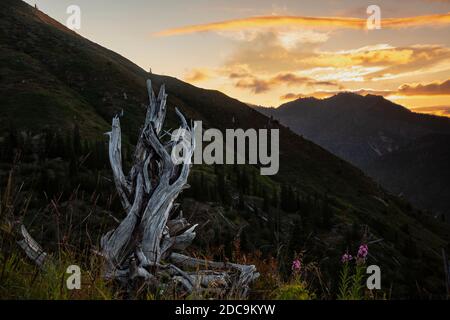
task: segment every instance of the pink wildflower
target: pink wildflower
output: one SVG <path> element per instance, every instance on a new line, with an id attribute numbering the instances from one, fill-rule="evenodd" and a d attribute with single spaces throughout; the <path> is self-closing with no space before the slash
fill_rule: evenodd
<path id="1" fill-rule="evenodd" d="M 368 254 L 368 246 L 365 244 L 361 244 L 358 251 L 357 257 L 360 259 L 361 259 L 365 260 Z"/>
<path id="2" fill-rule="evenodd" d="M 301 264 L 300 260 L 297 259 L 292 262 L 292 270 L 293 272 L 298 273 L 301 269 Z"/>
<path id="3" fill-rule="evenodd" d="M 352 260 L 353 259 L 352 255 L 351 255 L 347 253 L 346 253 L 342 256 L 341 261 L 342 263 L 346 263 Z"/>

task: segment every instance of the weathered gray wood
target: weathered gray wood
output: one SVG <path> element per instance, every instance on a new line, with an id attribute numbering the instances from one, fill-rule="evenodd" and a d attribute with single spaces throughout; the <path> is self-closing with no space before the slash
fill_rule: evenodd
<path id="1" fill-rule="evenodd" d="M 144 124 L 140 131 L 133 157 L 133 164 L 128 175 L 124 174 L 122 166 L 120 118 L 116 115 L 112 121 L 112 130 L 106 134 L 109 138 L 109 157 L 116 189 L 126 214 L 115 229 L 103 235 L 100 242 L 101 249 L 100 254 L 106 261 L 105 279 L 114 279 L 131 290 L 134 281 L 143 281 L 151 287 L 164 287 L 169 285 L 165 279 L 170 278 L 171 283 L 180 283 L 187 293 L 212 291 L 216 290 L 221 296 L 225 291 L 237 297 L 246 297 L 250 283 L 259 276 L 255 267 L 229 263 L 212 262 L 188 257 L 173 251 L 182 251 L 188 247 L 196 236 L 195 229 L 197 225 L 191 226 L 184 217 L 173 213 L 179 205 L 174 202 L 182 190 L 188 187 L 187 181 L 191 164 L 191 159 L 195 149 L 194 126 L 189 125 L 181 112 L 177 108 L 175 111 L 180 121 L 180 128 L 189 138 L 181 134 L 175 137 L 175 141 L 165 141 L 162 131 L 166 113 L 166 105 L 167 95 L 163 84 L 157 98 L 153 92 L 151 81 L 147 80 L 149 100 Z M 43 267 L 47 255 L 22 225 L 22 239 L 19 243 L 29 257 L 39 265 Z M 184 146 L 182 163 L 174 162 L 171 155 L 180 141 Z M 189 268 L 190 272 L 183 271 L 183 267 Z M 167 263 L 167 258 L 174 263 Z"/>
<path id="2" fill-rule="evenodd" d="M 21 225 L 20 229 L 20 233 L 23 239 L 17 242 L 19 246 L 23 249 L 26 255 L 35 263 L 40 267 L 44 269 L 47 261 L 47 254 L 42 248 L 31 236 L 26 229 L 24 225 Z"/>
<path id="3" fill-rule="evenodd" d="M 174 264 L 196 269 L 201 268 L 208 268 L 222 270 L 235 270 L 239 272 L 237 280 L 232 283 L 230 290 L 232 295 L 242 298 L 246 297 L 248 293 L 250 283 L 259 277 L 259 273 L 256 271 L 256 267 L 253 265 L 242 265 L 233 263 L 217 262 L 205 260 L 194 258 L 177 253 L 173 253 L 170 255 L 170 259 Z"/>
<path id="4" fill-rule="evenodd" d="M 134 154 L 133 166 L 127 178 L 123 175 L 120 148 L 121 144 L 120 121 L 118 117 L 113 118 L 112 130 L 108 134 L 110 138 L 110 160 L 117 190 L 127 214 L 116 229 L 104 235 L 101 242 L 103 255 L 108 261 L 108 275 L 117 275 L 123 280 L 123 271 L 128 272 L 128 279 L 142 278 L 146 281 L 155 282 L 163 269 L 172 274 L 172 280 L 181 284 L 188 293 L 201 287 L 208 287 L 213 283 L 238 293 L 239 296 L 246 296 L 249 284 L 259 276 L 254 266 L 247 266 L 205 261 L 184 256 L 173 252 L 174 250 L 181 251 L 187 248 L 196 236 L 195 229 L 197 225 L 191 226 L 182 216 L 170 220 L 174 207 L 174 201 L 187 185 L 192 154 L 195 148 L 194 132 L 195 128 L 188 125 L 187 121 L 179 110 L 175 110 L 181 124 L 179 130 L 183 130 L 191 139 L 187 139 L 182 135 L 178 136 L 176 141 L 163 142 L 162 130 L 166 112 L 166 103 L 167 95 L 163 84 L 157 98 L 153 92 L 151 81 L 147 81 L 149 100 L 144 125 L 141 130 Z M 171 157 L 171 153 L 179 142 L 185 142 L 182 163 L 175 163 Z M 198 269 L 195 273 L 187 273 L 175 265 Z M 164 264 L 165 258 L 170 258 L 175 264 Z M 232 282 L 228 272 L 238 273 Z M 218 271 L 199 270 L 199 268 L 222 269 Z M 134 200 L 130 201 L 130 195 L 134 195 Z"/>
<path id="5" fill-rule="evenodd" d="M 184 218 L 180 218 L 176 219 L 170 220 L 167 222 L 167 227 L 169 228 L 169 232 L 170 236 L 174 236 L 177 235 L 183 230 L 189 227 L 190 225 L 186 219 Z"/>

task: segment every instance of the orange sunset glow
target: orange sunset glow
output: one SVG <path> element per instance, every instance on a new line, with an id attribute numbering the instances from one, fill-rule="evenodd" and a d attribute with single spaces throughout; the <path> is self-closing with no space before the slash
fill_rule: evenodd
<path id="1" fill-rule="evenodd" d="M 380 29 L 368 30 L 367 20 L 371 15 L 367 8 L 374 3 L 367 1 L 306 1 L 284 1 L 275 3 L 268 1 L 201 1 L 187 4 L 172 2 L 163 5 L 152 1 L 138 1 L 126 10 L 133 11 L 125 14 L 121 4 L 110 4 L 107 17 L 98 14 L 100 8 L 95 8 L 96 16 L 89 17 L 90 11 L 85 9 L 84 21 L 88 24 L 80 33 L 122 54 L 146 69 L 152 68 L 153 72 L 174 76 L 197 86 L 221 91 L 242 101 L 257 105 L 276 107 L 283 103 L 294 99 L 311 96 L 324 98 L 343 91 L 349 91 L 361 94 L 377 94 L 419 112 L 447 115 L 450 104 L 450 1 L 419 0 L 407 1 L 379 1 L 375 4 L 380 8 Z M 35 1 L 39 6 L 62 21 L 64 17 L 51 1 Z M 96 6 L 86 1 L 80 1 L 84 8 Z M 62 7 L 69 2 L 61 1 Z M 149 14 L 158 10 L 158 15 Z"/>

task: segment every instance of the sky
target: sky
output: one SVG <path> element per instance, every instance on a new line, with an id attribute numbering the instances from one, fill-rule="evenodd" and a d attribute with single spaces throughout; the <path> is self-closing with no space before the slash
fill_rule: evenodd
<path id="1" fill-rule="evenodd" d="M 381 95 L 408 108 L 436 114 L 446 114 L 442 107 L 450 107 L 450 0 L 401 0 L 397 1 L 331 0 L 287 0 L 283 1 L 253 0 L 226 0 L 166 1 L 142 0 L 114 1 L 103 0 L 26 0 L 32 5 L 37 4 L 39 9 L 65 25 L 69 15 L 66 11 L 69 5 L 78 5 L 81 10 L 81 29 L 75 31 L 83 36 L 121 54 L 146 70 L 176 77 L 199 87 L 218 90 L 241 101 L 258 105 L 275 107 L 294 99 L 311 96 L 325 98 L 342 91 Z M 369 5 L 377 5 L 380 12 L 379 29 L 368 29 L 366 20 L 373 16 L 374 11 L 367 13 Z"/>

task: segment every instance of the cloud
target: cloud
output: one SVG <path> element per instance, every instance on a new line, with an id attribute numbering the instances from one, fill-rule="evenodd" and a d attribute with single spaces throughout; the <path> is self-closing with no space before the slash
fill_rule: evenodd
<path id="1" fill-rule="evenodd" d="M 295 74 L 291 73 L 283 73 L 285 74 L 280 74 L 270 79 L 269 82 L 278 85 L 286 85 L 290 86 L 295 85 L 305 85 L 310 86 L 314 85 L 331 86 L 336 86 L 338 85 L 334 82 L 330 81 L 317 81 L 314 79 L 306 77 L 299 76 Z"/>
<path id="2" fill-rule="evenodd" d="M 204 81 L 209 79 L 210 77 L 209 72 L 203 69 L 192 69 L 186 76 L 185 74 L 184 80 L 191 83 Z"/>
<path id="3" fill-rule="evenodd" d="M 436 115 L 441 116 L 445 116 L 450 117 L 450 106 L 433 106 L 429 107 L 422 107 L 412 108 L 411 111 L 421 113 Z"/>
<path id="4" fill-rule="evenodd" d="M 234 68 L 234 66 L 245 66 L 251 73 L 270 73 L 289 72 L 307 65 L 303 62 L 308 58 L 313 58 L 314 52 L 318 47 L 318 43 L 307 43 L 292 45 L 288 47 L 280 41 L 278 33 L 274 32 L 269 32 L 265 33 L 259 33 L 253 40 L 240 43 L 225 61 L 225 66 L 229 68 Z"/>
<path id="5" fill-rule="evenodd" d="M 307 59 L 302 63 L 318 66 L 332 66 L 338 68 L 346 68 L 354 66 L 364 66 L 364 68 L 375 67 L 379 70 L 373 69 L 373 72 L 368 73 L 366 79 L 379 78 L 394 75 L 400 76 L 405 72 L 421 70 L 421 72 L 441 62 L 448 62 L 450 59 L 450 49 L 437 45 L 416 45 L 400 47 L 395 47 L 384 44 L 379 45 L 370 46 L 347 51 L 327 52 L 319 52 L 314 56 Z"/>
<path id="6" fill-rule="evenodd" d="M 386 44 L 367 46 L 351 50 L 339 51 L 324 51 L 313 45 L 302 45 L 291 49 L 287 49 L 278 43 L 274 34 L 260 34 L 254 41 L 241 44 L 229 57 L 224 64 L 231 69 L 234 65 L 245 65 L 251 73 L 272 73 L 300 71 L 302 75 L 322 80 L 345 81 L 376 81 L 397 78 L 414 75 L 422 75 L 427 72 L 437 72 L 449 69 L 450 61 L 450 48 L 438 45 L 415 45 L 396 47 Z"/>
<path id="7" fill-rule="evenodd" d="M 287 93 L 287 94 L 280 96 L 280 100 L 282 101 L 286 101 L 286 100 L 290 101 L 299 99 L 308 97 L 307 95 L 291 93 Z"/>
<path id="8" fill-rule="evenodd" d="M 255 78 L 251 78 L 253 79 L 242 79 L 235 83 L 235 87 L 237 88 L 244 89 L 250 89 L 253 93 L 257 94 L 266 92 L 272 89 L 272 85 L 267 81 Z"/>
<path id="9" fill-rule="evenodd" d="M 204 24 L 193 25 L 163 30 L 155 34 L 157 36 L 169 36 L 210 31 L 220 32 L 218 31 L 236 31 L 257 28 L 296 26 L 329 27 L 347 27 L 361 29 L 366 25 L 366 19 L 348 18 L 343 18 L 333 17 L 329 18 L 325 17 L 311 17 L 289 16 L 258 16 L 239 19 L 229 20 Z"/>
<path id="10" fill-rule="evenodd" d="M 335 29 L 343 28 L 364 29 L 366 20 L 354 18 L 271 16 L 232 20 L 163 31 L 158 35 L 163 36 L 211 31 L 234 40 L 233 51 L 224 58 L 222 66 L 212 69 L 194 69 L 184 77 L 188 82 L 211 81 L 216 78 L 229 79 L 231 83 L 226 85 L 229 94 L 236 95 L 241 99 L 248 99 L 249 94 L 259 94 L 252 99 L 269 99 L 291 100 L 311 95 L 318 98 L 325 98 L 352 88 L 352 92 L 364 95 L 369 94 L 380 95 L 392 98 L 420 95 L 433 95 L 442 94 L 445 85 L 436 83 L 426 84 L 410 84 L 416 79 L 424 78 L 433 81 L 432 74 L 438 73 L 442 74 L 450 70 L 450 48 L 443 45 L 424 44 L 395 46 L 391 43 L 381 43 L 343 50 L 331 50 L 322 45 L 331 40 Z M 445 25 L 450 24 L 450 13 L 445 14 L 404 18 L 382 19 L 382 28 L 400 28 L 406 26 Z M 359 88 L 378 88 L 376 89 L 356 89 Z M 307 28 L 297 28 L 303 25 Z"/>
<path id="11" fill-rule="evenodd" d="M 300 44 L 319 44 L 328 41 L 330 32 L 320 32 L 312 30 L 299 29 L 290 27 L 284 27 L 282 28 L 261 30 L 260 28 L 254 28 L 242 30 L 230 31 L 218 31 L 217 34 L 235 41 L 244 42 L 250 42 L 254 40 L 262 33 L 271 33 L 280 45 L 288 49 L 293 48 Z"/>
<path id="12" fill-rule="evenodd" d="M 299 16 L 257 16 L 238 19 L 234 19 L 216 22 L 171 28 L 157 32 L 155 36 L 170 36 L 212 31 L 216 32 L 225 31 L 237 31 L 255 28 L 265 28 L 284 27 L 288 26 L 293 27 L 310 27 L 328 29 L 338 29 L 342 28 L 351 29 L 366 29 L 366 19 L 347 17 L 321 17 Z M 382 28 L 398 28 L 428 26 L 445 25 L 450 24 L 450 13 L 438 14 L 397 18 L 382 18 Z"/>
<path id="13" fill-rule="evenodd" d="M 435 82 L 427 84 L 418 84 L 414 85 L 406 84 L 402 85 L 398 90 L 398 94 L 405 95 L 427 95 L 425 96 L 432 95 L 450 95 L 450 79 L 443 82 Z"/>
<path id="14" fill-rule="evenodd" d="M 280 86 L 292 86 L 315 87 L 339 87 L 338 83 L 331 81 L 318 81 L 312 78 L 299 76 L 293 73 L 282 73 L 272 77 L 265 79 L 259 78 L 255 76 L 248 73 L 232 73 L 228 76 L 232 79 L 239 79 L 235 84 L 235 88 L 246 89 L 250 89 L 253 93 L 257 94 L 266 92 Z"/>
<path id="15" fill-rule="evenodd" d="M 366 77 L 370 77 L 370 75 L 376 72 L 381 71 L 385 69 L 385 67 L 379 66 L 371 66 L 351 65 L 353 66 L 333 67 L 315 67 L 311 69 L 307 69 L 300 72 L 305 75 L 309 76 L 319 81 L 328 81 L 351 82 L 362 82 L 366 80 Z"/>
<path id="16" fill-rule="evenodd" d="M 272 32 L 258 34 L 253 40 L 240 43 L 224 63 L 222 75 L 234 81 L 233 85 L 238 89 L 245 90 L 254 94 L 273 93 L 282 101 L 292 100 L 309 95 L 319 98 L 325 98 L 352 88 L 356 93 L 380 95 L 391 98 L 407 95 L 407 86 L 400 92 L 398 86 L 409 82 L 413 79 L 438 72 L 444 72 L 450 69 L 450 48 L 439 45 L 423 45 L 395 46 L 383 43 L 346 50 L 326 51 L 314 44 L 300 45 L 288 48 L 280 43 L 278 35 Z M 358 88 L 381 88 L 390 90 L 364 89 L 355 90 Z M 283 94 L 287 87 L 293 87 L 287 93 Z"/>

